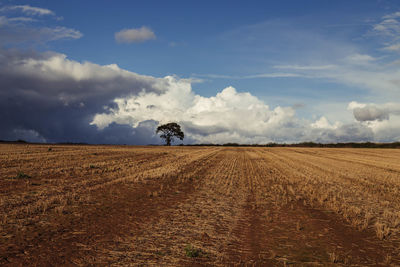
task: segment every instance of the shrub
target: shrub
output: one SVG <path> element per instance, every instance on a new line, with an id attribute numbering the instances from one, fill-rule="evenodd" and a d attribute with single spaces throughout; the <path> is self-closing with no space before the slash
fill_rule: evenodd
<path id="1" fill-rule="evenodd" d="M 32 177 L 28 175 L 21 171 L 20 171 L 15 178 L 18 179 L 28 179 Z"/>

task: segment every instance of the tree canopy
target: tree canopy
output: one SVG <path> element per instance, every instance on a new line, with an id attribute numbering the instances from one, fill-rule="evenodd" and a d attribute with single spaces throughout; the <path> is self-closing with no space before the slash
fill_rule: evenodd
<path id="1" fill-rule="evenodd" d="M 174 122 L 170 123 L 169 123 L 158 126 L 156 132 L 157 134 L 161 132 L 160 138 L 166 139 L 165 140 L 165 144 L 168 146 L 170 146 L 176 136 L 178 138 L 181 140 L 183 140 L 184 136 L 184 134 L 181 129 L 180 125 Z"/>

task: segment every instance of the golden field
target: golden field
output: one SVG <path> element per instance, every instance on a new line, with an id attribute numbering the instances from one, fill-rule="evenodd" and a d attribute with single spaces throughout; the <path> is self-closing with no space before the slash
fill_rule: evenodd
<path id="1" fill-rule="evenodd" d="M 0 265 L 11 266 L 81 265 L 146 266 L 191 266 L 195 265 L 232 266 L 381 266 L 400 265 L 400 150 L 392 149 L 219 147 L 157 147 L 65 145 L 0 144 Z"/>

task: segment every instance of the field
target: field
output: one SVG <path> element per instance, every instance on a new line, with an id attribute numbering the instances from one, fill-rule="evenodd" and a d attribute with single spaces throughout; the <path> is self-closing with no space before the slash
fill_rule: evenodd
<path id="1" fill-rule="evenodd" d="M 0 150 L 0 265 L 11 266 L 82 265 L 120 265 L 191 266 L 195 265 L 234 266 L 325 266 L 329 265 L 380 266 L 400 265 L 400 150 L 387 149 L 284 148 L 238 147 L 154 147 L 2 144 Z"/>

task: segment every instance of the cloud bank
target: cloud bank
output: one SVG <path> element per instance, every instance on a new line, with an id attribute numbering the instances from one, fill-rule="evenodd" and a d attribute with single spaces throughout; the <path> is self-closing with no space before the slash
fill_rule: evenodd
<path id="1" fill-rule="evenodd" d="M 197 143 L 222 143 L 231 142 L 246 143 L 291 142 L 313 141 L 326 143 L 327 142 L 385 141 L 393 139 L 397 140 L 398 136 L 389 135 L 373 125 L 363 124 L 364 120 L 360 120 L 359 106 L 365 105 L 354 102 L 349 104 L 349 110 L 353 111 L 355 119 L 353 123 L 344 124 L 340 122 L 331 123 L 323 116 L 314 122 L 298 117 L 293 107 L 279 107 L 271 108 L 261 100 L 247 92 L 238 92 L 234 87 L 227 87 L 213 97 L 203 97 L 194 93 L 189 82 L 172 77 L 167 77 L 173 86 L 159 94 L 150 93 L 137 95 L 124 98 L 116 98 L 114 107 L 106 108 L 105 112 L 95 115 L 91 124 L 97 126 L 101 131 L 111 123 L 126 124 L 135 127 L 142 121 L 153 120 L 163 124 L 172 121 L 179 122 L 188 136 Z M 390 118 L 382 115 L 372 114 L 376 116 L 369 118 L 369 121 L 379 121 Z M 400 105 L 390 104 L 394 107 Z"/>
<path id="2" fill-rule="evenodd" d="M 400 103 L 371 104 L 352 102 L 348 105 L 348 115 L 353 118 L 353 122 L 345 124 L 339 121 L 331 122 L 324 116 L 311 120 L 299 117 L 293 107 L 278 106 L 273 108 L 257 97 L 247 92 L 239 92 L 233 87 L 226 87 L 214 96 L 206 97 L 194 93 L 192 89 L 192 80 L 169 76 L 161 78 L 137 74 L 120 68 L 116 65 L 100 65 L 89 62 L 79 62 L 68 59 L 65 55 L 53 52 L 41 53 L 2 49 L 0 53 L 0 118 L 2 125 L 0 132 L 0 139 L 26 139 L 30 141 L 145 144 L 161 142 L 154 132 L 158 124 L 174 121 L 181 124 L 186 136 L 185 143 L 219 143 L 236 142 L 240 143 L 297 142 L 308 141 L 327 142 L 374 141 L 400 141 Z"/>

